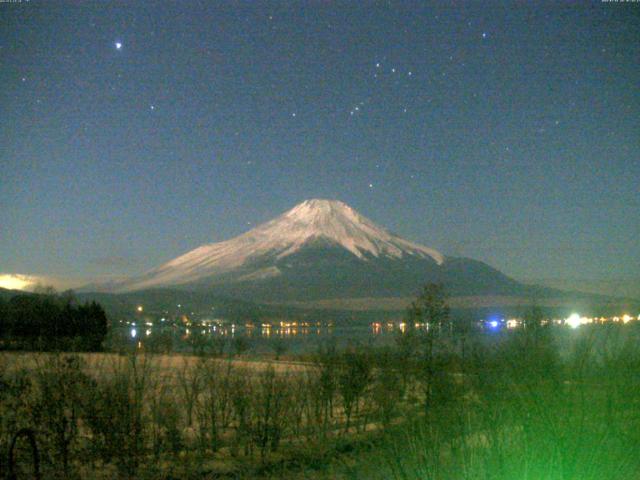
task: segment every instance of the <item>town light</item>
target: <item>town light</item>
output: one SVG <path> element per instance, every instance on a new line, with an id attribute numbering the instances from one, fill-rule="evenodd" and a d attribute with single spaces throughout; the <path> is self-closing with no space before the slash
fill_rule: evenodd
<path id="1" fill-rule="evenodd" d="M 576 313 L 573 313 L 565 320 L 565 324 L 569 325 L 571 328 L 575 329 L 579 327 L 582 323 L 582 321 L 580 315 Z"/>

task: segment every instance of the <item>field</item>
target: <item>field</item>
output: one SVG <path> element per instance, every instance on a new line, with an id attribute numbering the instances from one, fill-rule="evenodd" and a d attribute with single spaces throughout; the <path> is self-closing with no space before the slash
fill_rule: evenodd
<path id="1" fill-rule="evenodd" d="M 4 353 L 0 355 L 0 448 L 6 453 L 15 433 L 25 427 L 35 434 L 41 478 L 316 478 L 469 480 L 473 479 L 590 480 L 640 478 L 640 325 L 590 325 L 575 331 L 552 327 L 499 333 L 490 338 L 471 332 L 451 336 L 413 331 L 399 337 L 393 347 L 374 349 L 357 345 L 340 352 L 328 347 L 297 362 L 261 358 L 139 354 L 98 354 Z M 2 456 L 2 474 L 11 469 L 28 478 L 34 468 L 33 451 L 24 435 L 17 440 L 13 463 Z"/>

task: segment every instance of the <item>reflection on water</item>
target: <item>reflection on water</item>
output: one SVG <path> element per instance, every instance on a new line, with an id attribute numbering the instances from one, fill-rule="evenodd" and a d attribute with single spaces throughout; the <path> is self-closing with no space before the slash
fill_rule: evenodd
<path id="1" fill-rule="evenodd" d="M 385 322 L 333 324 L 335 322 L 264 322 L 228 323 L 212 321 L 190 322 L 155 322 L 147 320 L 140 322 L 122 322 L 117 328 L 121 338 L 128 338 L 127 341 L 142 348 L 151 348 L 163 342 L 176 350 L 186 350 L 196 344 L 200 345 L 228 343 L 230 345 L 236 339 L 242 338 L 248 340 L 253 350 L 268 351 L 273 349 L 276 342 L 282 349 L 283 342 L 288 351 L 297 353 L 316 350 L 320 344 L 331 343 L 342 346 L 352 343 L 383 344 L 391 342 L 396 334 L 405 331 L 406 325 L 401 322 Z"/>
<path id="2" fill-rule="evenodd" d="M 208 337 L 224 337 L 233 338 L 240 336 L 251 338 L 271 338 L 275 337 L 286 338 L 300 336 L 314 336 L 325 337 L 337 334 L 341 335 L 351 333 L 368 336 L 375 336 L 392 334 L 396 332 L 405 333 L 407 326 L 404 322 L 387 322 L 383 323 L 375 322 L 368 324 L 340 325 L 336 326 L 332 323 L 320 323 L 314 324 L 293 322 L 276 324 L 264 323 L 255 324 L 251 323 L 242 324 L 212 325 L 193 325 L 187 326 L 175 325 L 161 325 L 155 326 L 148 321 L 145 325 L 144 332 L 146 337 L 160 333 L 171 333 L 180 337 L 188 338 L 194 335 L 204 335 Z M 129 331 L 131 338 L 137 338 L 141 329 L 135 322 L 127 322 L 126 326 L 119 325 L 118 329 Z M 420 324 L 415 324 L 416 328 L 425 327 Z"/>
<path id="3" fill-rule="evenodd" d="M 399 335 L 412 328 L 429 332 L 429 324 L 408 324 L 401 320 L 378 322 L 344 322 L 272 321 L 233 323 L 218 319 L 205 319 L 195 320 L 184 315 L 172 319 L 165 317 L 158 319 L 141 315 L 134 321 L 121 320 L 114 330 L 116 341 L 150 349 L 183 351 L 199 349 L 221 352 L 237 348 L 237 342 L 247 344 L 255 352 L 281 351 L 286 350 L 293 353 L 304 353 L 317 350 L 319 345 L 330 343 L 340 347 L 356 343 L 375 346 L 389 344 Z M 640 322 L 640 314 L 636 317 L 625 313 L 619 316 L 590 318 L 574 314 L 565 319 L 541 319 L 540 325 L 550 324 L 561 328 L 565 326 L 574 331 L 582 325 L 612 323 L 625 324 Z M 524 318 L 503 318 L 492 316 L 476 321 L 475 325 L 491 337 L 503 331 L 524 328 Z"/>

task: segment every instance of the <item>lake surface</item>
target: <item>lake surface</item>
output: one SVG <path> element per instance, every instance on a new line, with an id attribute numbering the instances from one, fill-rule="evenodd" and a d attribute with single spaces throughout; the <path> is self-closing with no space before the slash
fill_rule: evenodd
<path id="1" fill-rule="evenodd" d="M 370 324 L 344 324 L 335 325 L 273 325 L 269 326 L 260 324 L 251 326 L 241 325 L 218 325 L 189 327 L 136 325 L 118 327 L 120 338 L 127 338 L 132 345 L 140 342 L 141 346 L 152 345 L 161 336 L 165 339 L 170 338 L 175 351 L 189 350 L 195 345 L 214 348 L 224 344 L 226 352 L 232 350 L 234 343 L 240 339 L 254 353 L 273 353 L 277 350 L 289 353 L 312 353 L 320 348 L 332 345 L 341 348 L 357 344 L 361 345 L 380 346 L 392 343 L 401 332 L 397 324 L 374 323 Z"/>

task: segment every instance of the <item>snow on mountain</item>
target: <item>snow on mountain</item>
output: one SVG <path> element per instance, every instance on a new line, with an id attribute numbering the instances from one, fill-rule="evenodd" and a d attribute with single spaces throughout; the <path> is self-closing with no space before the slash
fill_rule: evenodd
<path id="1" fill-rule="evenodd" d="M 402 258 L 408 255 L 431 260 L 440 266 L 444 261 L 444 256 L 435 250 L 403 239 L 390 233 L 342 202 L 333 200 L 314 199 L 305 201 L 280 216 L 230 240 L 201 246 L 139 277 L 123 283 L 116 289 L 122 292 L 163 286 L 188 284 L 202 279 L 226 274 L 234 271 L 263 256 L 271 256 L 281 259 L 301 250 L 304 246 L 318 240 L 342 247 L 366 263 L 370 257 Z M 278 269 L 272 266 L 248 273 L 249 277 L 261 278 L 280 274 Z"/>

